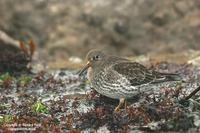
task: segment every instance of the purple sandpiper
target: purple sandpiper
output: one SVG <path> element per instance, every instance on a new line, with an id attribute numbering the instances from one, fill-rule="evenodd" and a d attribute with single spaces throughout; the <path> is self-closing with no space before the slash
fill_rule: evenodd
<path id="1" fill-rule="evenodd" d="M 177 74 L 172 74 L 162 73 L 147 69 L 146 67 L 136 62 L 131 61 L 125 58 L 115 56 L 111 56 L 105 55 L 102 51 L 98 49 L 95 49 L 88 52 L 86 59 L 87 57 L 87 62 L 85 66 L 81 71 L 79 75 L 80 75 L 89 68 L 88 72 L 87 73 L 87 77 L 94 88 L 95 90 L 101 94 L 114 99 L 118 99 L 120 100 L 119 104 L 115 109 L 115 111 L 119 109 L 125 102 L 125 107 L 126 109 L 127 100 L 125 100 L 133 97 L 133 96 L 138 95 L 141 91 L 145 91 L 154 88 L 159 88 L 159 84 L 161 84 L 165 82 L 174 81 L 180 81 L 181 77 Z"/>

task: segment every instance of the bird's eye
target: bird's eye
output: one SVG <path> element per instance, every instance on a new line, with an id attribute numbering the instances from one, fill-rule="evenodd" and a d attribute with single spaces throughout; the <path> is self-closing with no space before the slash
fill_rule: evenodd
<path id="1" fill-rule="evenodd" d="M 96 55 L 95 58 L 98 59 L 99 57 L 99 55 Z"/>
<path id="2" fill-rule="evenodd" d="M 99 55 L 97 55 L 93 57 L 92 60 L 96 60 L 99 59 Z"/>

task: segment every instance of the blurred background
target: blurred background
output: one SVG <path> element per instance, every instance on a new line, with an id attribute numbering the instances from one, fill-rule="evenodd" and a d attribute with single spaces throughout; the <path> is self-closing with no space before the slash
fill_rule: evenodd
<path id="1" fill-rule="evenodd" d="M 156 54 L 171 53 L 178 53 L 182 51 L 195 50 L 200 49 L 200 0 L 169 0 L 165 1 L 155 0 L 125 0 L 121 1 L 111 0 L 43 0 L 35 0 L 31 1 L 25 0 L 0 0 L 0 31 L 5 33 L 15 40 L 27 42 L 31 38 L 36 45 L 36 51 L 35 58 L 39 60 L 50 61 L 74 59 L 72 57 L 80 59 L 84 59 L 87 52 L 92 49 L 99 48 L 104 50 L 111 54 L 116 54 L 122 56 L 130 56 Z M 7 43 L 1 39 L 1 49 Z"/>

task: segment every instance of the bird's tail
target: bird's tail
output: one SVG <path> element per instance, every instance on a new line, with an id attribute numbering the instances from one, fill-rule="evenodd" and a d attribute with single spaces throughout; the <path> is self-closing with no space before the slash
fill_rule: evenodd
<path id="1" fill-rule="evenodd" d="M 182 79 L 180 75 L 178 74 L 174 74 L 168 73 L 170 74 L 164 73 L 154 72 L 154 73 L 156 76 L 156 81 L 153 82 L 160 82 L 175 81 L 181 81 Z"/>
<path id="2" fill-rule="evenodd" d="M 165 74 L 167 80 L 172 81 L 178 81 L 182 80 L 181 76 L 178 74 Z"/>

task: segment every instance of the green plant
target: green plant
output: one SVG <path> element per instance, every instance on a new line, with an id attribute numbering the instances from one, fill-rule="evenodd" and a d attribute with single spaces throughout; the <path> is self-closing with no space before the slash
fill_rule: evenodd
<path id="1" fill-rule="evenodd" d="M 31 81 L 31 78 L 25 75 L 22 76 L 18 78 L 18 83 L 19 81 L 22 85 L 23 84 L 27 83 Z"/>
<path id="2" fill-rule="evenodd" d="M 8 72 L 4 73 L 6 74 L 0 75 L 0 80 L 3 81 L 7 80 L 8 79 L 13 79 L 13 76 L 12 78 Z"/>
<path id="3" fill-rule="evenodd" d="M 181 81 L 177 81 L 176 84 L 177 86 L 181 86 L 182 84 L 182 82 Z"/>
<path id="4" fill-rule="evenodd" d="M 6 122 L 11 120 L 11 115 L 3 115 L 5 116 L 0 116 L 0 123 Z"/>
<path id="5" fill-rule="evenodd" d="M 41 104 L 43 103 L 40 102 L 38 102 L 32 105 L 32 111 L 35 111 L 45 113 L 47 109 L 47 107 Z"/>

